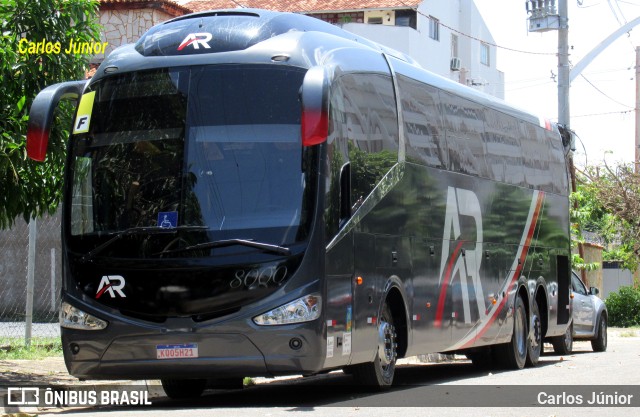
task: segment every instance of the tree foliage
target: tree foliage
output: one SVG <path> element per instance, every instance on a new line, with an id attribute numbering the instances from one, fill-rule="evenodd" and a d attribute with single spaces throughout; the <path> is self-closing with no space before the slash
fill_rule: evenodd
<path id="1" fill-rule="evenodd" d="M 99 41 L 99 26 L 97 22 L 98 2 L 90 0 L 1 0 L 0 5 L 0 20 L 2 27 L 0 35 L 0 110 L 2 114 L 0 121 L 0 228 L 9 228 L 20 214 L 26 219 L 55 211 L 62 195 L 62 178 L 68 132 L 72 111 L 72 105 L 63 105 L 57 113 L 53 131 L 50 136 L 46 163 L 35 163 L 26 157 L 26 131 L 30 106 L 37 93 L 47 86 L 60 82 L 84 78 L 85 71 L 88 67 L 88 56 L 69 54 L 64 52 L 71 40 L 75 42 Z M 40 50 L 35 53 L 24 53 L 28 45 L 27 41 L 35 43 L 47 42 L 60 43 L 61 53 Z M 21 46 L 20 39 L 26 39 Z"/>
<path id="2" fill-rule="evenodd" d="M 621 164 L 611 168 L 606 162 L 601 166 L 590 166 L 580 172 L 578 191 L 573 195 L 577 200 L 579 207 L 574 216 L 580 223 L 583 230 L 595 232 L 604 240 L 605 251 L 602 257 L 606 260 L 621 260 L 625 269 L 636 270 L 638 266 L 638 257 L 640 253 L 640 174 L 636 173 L 633 164 Z"/>

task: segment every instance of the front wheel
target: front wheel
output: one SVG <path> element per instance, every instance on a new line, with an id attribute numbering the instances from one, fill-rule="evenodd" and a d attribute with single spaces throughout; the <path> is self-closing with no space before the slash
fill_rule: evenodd
<path id="1" fill-rule="evenodd" d="M 356 380 L 366 386 L 379 389 L 384 389 L 392 386 L 395 371 L 397 352 L 397 336 L 391 311 L 386 301 L 385 301 L 379 321 L 378 334 L 378 346 L 374 361 L 353 366 L 351 369 Z"/>
<path id="2" fill-rule="evenodd" d="M 601 315 L 598 322 L 598 326 L 597 330 L 596 339 L 591 341 L 592 348 L 594 352 L 602 352 L 606 351 L 607 347 L 607 320 L 605 316 Z"/>

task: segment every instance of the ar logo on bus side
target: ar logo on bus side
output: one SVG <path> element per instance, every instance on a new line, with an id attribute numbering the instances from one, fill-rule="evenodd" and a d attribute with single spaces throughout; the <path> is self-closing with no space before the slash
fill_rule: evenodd
<path id="1" fill-rule="evenodd" d="M 193 45 L 193 49 L 199 49 L 200 45 L 201 46 L 206 49 L 210 49 L 208 42 L 212 40 L 213 35 L 209 33 L 204 32 L 202 33 L 193 33 L 188 35 L 182 42 L 177 49 L 179 51 L 183 50 L 186 46 Z"/>
<path id="2" fill-rule="evenodd" d="M 480 317 L 486 314 L 484 299 L 480 276 L 480 268 L 482 260 L 483 238 L 483 228 L 481 208 L 476 194 L 472 191 L 458 188 L 448 187 L 440 273 L 440 281 L 441 287 L 436 316 L 436 322 L 441 324 L 447 292 L 453 279 L 459 276 L 465 323 L 471 323 L 471 316 L 468 284 L 467 279 L 471 279 L 472 287 L 475 292 L 475 297 Z M 457 241 L 462 234 L 460 222 L 460 217 L 471 217 L 475 225 L 476 236 L 474 249 L 463 250 L 463 241 Z M 453 253 L 449 248 L 454 245 Z M 470 236 L 466 230 L 465 235 Z"/>
<path id="3" fill-rule="evenodd" d="M 126 296 L 122 290 L 125 285 L 125 281 L 124 277 L 118 275 L 102 276 L 95 298 L 98 299 L 106 292 L 110 295 L 111 298 L 116 298 L 116 294 L 123 298 L 126 298 Z"/>

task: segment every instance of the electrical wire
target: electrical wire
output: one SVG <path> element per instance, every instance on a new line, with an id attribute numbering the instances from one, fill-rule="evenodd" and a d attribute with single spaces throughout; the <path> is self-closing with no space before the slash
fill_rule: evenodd
<path id="1" fill-rule="evenodd" d="M 619 105 L 632 109 L 634 109 L 634 107 L 624 104 L 614 99 L 601 90 L 596 86 L 582 74 L 581 73 L 581 77 L 590 85 L 605 97 Z"/>
<path id="2" fill-rule="evenodd" d="M 476 37 L 460 31 L 454 28 L 443 23 L 439 20 L 436 20 L 440 26 L 444 27 L 457 34 L 473 40 L 476 40 L 484 44 L 508 51 L 527 54 L 533 55 L 537 55 L 558 56 L 558 52 L 537 52 L 521 50 L 503 46 L 490 42 L 481 39 Z M 404 1 L 399 2 L 418 14 L 430 20 L 435 20 L 433 17 L 429 16 L 418 10 L 418 8 L 405 3 Z"/>
<path id="3" fill-rule="evenodd" d="M 579 115 L 571 115 L 571 118 L 579 118 L 586 117 L 603 116 L 607 115 L 626 114 L 635 112 L 635 108 L 631 110 L 615 111 L 609 112 L 595 113 Z"/>

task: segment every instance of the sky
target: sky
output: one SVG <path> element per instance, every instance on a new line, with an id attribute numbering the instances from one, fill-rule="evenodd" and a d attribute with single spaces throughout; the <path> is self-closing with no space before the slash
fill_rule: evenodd
<path id="1" fill-rule="evenodd" d="M 622 36 L 601 53 L 573 82 L 570 89 L 570 125 L 577 135 L 575 161 L 580 166 L 599 164 L 606 158 L 607 163 L 632 162 L 635 156 L 635 47 L 640 45 L 640 24 L 629 33 Z M 474 0 L 497 45 L 497 68 L 505 73 L 505 101 L 557 122 L 557 83 L 553 80 L 552 73 L 557 75 L 557 57 L 553 54 L 557 52 L 558 32 L 529 33 L 525 0 Z M 574 65 L 606 38 L 624 24 L 640 16 L 640 0 L 567 0 L 569 8 L 569 30 L 570 62 Z M 523 52 L 515 52 L 504 48 L 516 49 Z"/>

